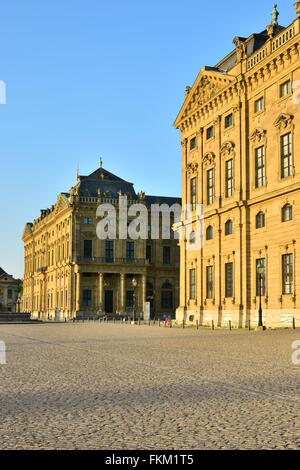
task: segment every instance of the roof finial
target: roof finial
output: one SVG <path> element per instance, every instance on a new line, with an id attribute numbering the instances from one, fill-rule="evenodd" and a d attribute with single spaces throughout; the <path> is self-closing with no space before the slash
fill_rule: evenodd
<path id="1" fill-rule="evenodd" d="M 77 173 L 76 178 L 78 182 L 79 179 L 79 164 L 78 162 L 77 169 Z"/>
<path id="2" fill-rule="evenodd" d="M 103 162 L 101 157 L 100 156 L 99 163 L 99 168 L 102 168 Z"/>
<path id="3" fill-rule="evenodd" d="M 277 5 L 275 2 L 274 7 L 272 14 L 272 23 L 274 26 L 278 26 L 278 19 L 279 13 L 277 9 Z"/>

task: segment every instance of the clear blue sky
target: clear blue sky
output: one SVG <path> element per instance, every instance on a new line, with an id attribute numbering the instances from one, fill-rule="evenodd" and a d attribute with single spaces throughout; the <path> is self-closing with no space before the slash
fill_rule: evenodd
<path id="1" fill-rule="evenodd" d="M 23 276 L 23 245 L 21 239 L 25 223 L 34 219 L 42 208 L 46 208 L 55 203 L 58 192 L 67 191 L 75 182 L 77 163 L 81 174 L 88 174 L 98 167 L 99 154 L 103 157 L 104 167 L 135 184 L 135 188 L 150 194 L 177 196 L 181 194 L 181 151 L 179 135 L 172 125 L 183 101 L 185 86 L 192 84 L 202 66 L 215 64 L 232 49 L 232 40 L 235 35 L 245 36 L 263 30 L 271 19 L 273 0 L 234 1 L 215 0 L 211 2 L 199 0 L 124 0 L 9 0 L 1 2 L 0 45 L 0 79 L 5 81 L 7 88 L 7 105 L 0 105 L 0 137 L 1 187 L 0 210 L 1 221 L 0 240 L 0 266 L 15 276 Z M 280 0 L 278 4 L 280 24 L 287 25 L 295 18 L 292 0 Z"/>

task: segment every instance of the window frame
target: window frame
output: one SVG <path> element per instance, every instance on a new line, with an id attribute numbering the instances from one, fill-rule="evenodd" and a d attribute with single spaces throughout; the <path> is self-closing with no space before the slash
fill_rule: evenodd
<path id="1" fill-rule="evenodd" d="M 294 289 L 294 257 L 292 253 L 287 253 L 289 254 L 283 254 L 282 257 L 282 294 L 285 295 L 293 295 Z"/>
<path id="2" fill-rule="evenodd" d="M 191 268 L 189 271 L 189 299 L 193 301 L 196 300 L 196 270 L 195 268 Z"/>
<path id="3" fill-rule="evenodd" d="M 234 294 L 234 266 L 233 262 L 229 262 L 225 264 L 225 298 L 233 298 Z M 228 277 L 230 273 L 230 278 L 228 278 Z"/>
<path id="4" fill-rule="evenodd" d="M 229 198 L 233 197 L 234 193 L 234 160 L 235 159 L 231 158 L 225 161 L 225 198 Z"/>
<path id="5" fill-rule="evenodd" d="M 293 172 L 293 148 L 292 133 L 290 130 L 289 132 L 280 136 L 280 169 L 281 179 L 285 179 L 292 176 Z M 288 142 L 284 144 L 284 140 L 287 136 L 288 138 Z M 287 170 L 287 174 L 285 174 L 286 169 Z M 287 148 L 287 153 L 285 153 L 285 152 Z M 287 166 L 286 164 L 287 161 Z"/>
<path id="6" fill-rule="evenodd" d="M 214 296 L 214 278 L 213 274 L 214 268 L 212 265 L 210 265 L 206 267 L 206 298 L 210 300 L 212 300 Z"/>
<path id="7" fill-rule="evenodd" d="M 207 205 L 211 205 L 214 204 L 215 198 L 215 169 L 213 168 L 209 168 L 211 169 L 208 169 L 206 174 L 207 198 Z"/>
<path id="8" fill-rule="evenodd" d="M 264 187 L 265 187 L 266 180 L 266 176 L 265 155 L 265 145 L 262 145 L 262 146 L 255 148 L 255 188 L 258 189 Z"/>

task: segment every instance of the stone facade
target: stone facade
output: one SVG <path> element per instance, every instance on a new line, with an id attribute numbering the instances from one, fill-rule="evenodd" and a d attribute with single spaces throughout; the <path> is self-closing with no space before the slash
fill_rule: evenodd
<path id="1" fill-rule="evenodd" d="M 0 267 L 0 310 L 7 312 L 14 313 L 20 311 L 21 305 L 21 300 L 19 297 L 19 288 L 20 280 L 13 278 L 13 276 L 8 274 Z"/>
<path id="2" fill-rule="evenodd" d="M 272 23 L 261 33 L 252 35 L 248 38 L 234 37 L 235 49 L 214 67 L 203 67 L 193 86 L 186 88 L 185 100 L 174 125 L 181 132 L 182 160 L 183 204 L 196 202 L 204 205 L 204 245 L 197 252 L 189 250 L 189 240 L 181 240 L 180 306 L 177 312 L 177 321 L 191 323 L 225 325 L 231 321 L 233 325 L 241 327 L 258 321 L 259 296 L 261 292 L 264 323 L 268 326 L 290 325 L 294 316 L 300 326 L 300 271 L 299 262 L 300 224 L 300 81 L 300 2 L 295 3 L 297 18 L 286 28 L 277 23 L 278 13 L 275 8 Z M 257 271 L 259 265 L 265 266 L 261 284 Z"/>
<path id="3" fill-rule="evenodd" d="M 133 185 L 103 169 L 100 164 L 100 168 L 88 176 L 77 176 L 77 183 L 69 192 L 60 194 L 55 205 L 50 209 L 42 210 L 40 216 L 33 223 L 27 223 L 23 234 L 25 263 L 24 270 L 23 303 L 24 311 L 32 313 L 33 318 L 50 319 L 57 318 L 57 312 L 60 320 L 97 314 L 112 313 L 123 315 L 133 315 L 133 310 L 143 317 L 145 311 L 145 300 L 150 302 L 152 316 L 172 314 L 179 304 L 179 248 L 172 232 L 169 240 L 151 240 L 149 231 L 148 240 L 125 240 L 104 241 L 97 237 L 96 230 L 99 219 L 96 215 L 99 204 L 111 204 L 118 209 L 120 195 L 127 196 L 129 206 L 138 202 L 146 205 L 149 216 L 149 228 L 151 223 L 150 210 L 151 203 L 165 204 L 181 203 L 181 199 L 147 196 L 143 193 L 136 194 Z M 137 287 L 133 286 L 133 277 L 137 282 Z"/>

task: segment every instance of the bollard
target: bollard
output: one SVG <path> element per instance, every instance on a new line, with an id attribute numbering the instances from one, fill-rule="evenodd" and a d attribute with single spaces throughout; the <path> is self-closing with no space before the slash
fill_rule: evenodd
<path id="1" fill-rule="evenodd" d="M 212 320 L 212 330 L 213 332 L 215 328 L 214 324 L 214 320 Z"/>
<path id="2" fill-rule="evenodd" d="M 248 330 L 251 331 L 251 320 L 249 320 L 248 323 Z"/>
<path id="3" fill-rule="evenodd" d="M 230 319 L 229 322 L 229 330 L 232 331 L 232 324 Z"/>
<path id="4" fill-rule="evenodd" d="M 296 320 L 294 316 L 293 319 L 293 330 L 296 330 Z"/>
<path id="5" fill-rule="evenodd" d="M 160 327 L 160 318 L 158 321 L 158 327 Z"/>
<path id="6" fill-rule="evenodd" d="M 196 329 L 199 330 L 199 322 L 197 319 L 196 324 Z"/>
<path id="7" fill-rule="evenodd" d="M 182 325 L 182 329 L 186 328 L 185 327 L 185 321 L 183 319 Z"/>
<path id="8" fill-rule="evenodd" d="M 114 317 L 113 323 L 115 324 L 115 319 Z"/>
<path id="9" fill-rule="evenodd" d="M 141 324 L 141 321 L 139 316 L 138 322 L 138 326 L 142 325 Z"/>

